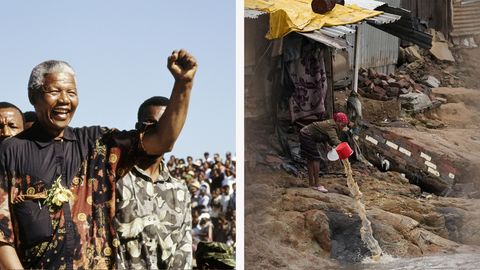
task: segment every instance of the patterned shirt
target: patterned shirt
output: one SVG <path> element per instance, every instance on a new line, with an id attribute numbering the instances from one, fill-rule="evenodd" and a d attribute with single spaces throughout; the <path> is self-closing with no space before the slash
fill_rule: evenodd
<path id="1" fill-rule="evenodd" d="M 118 241 L 114 241 L 115 234 L 112 224 L 114 214 L 115 192 L 115 178 L 131 168 L 127 163 L 139 156 L 139 134 L 135 131 L 124 131 L 108 130 L 100 127 L 66 128 L 62 140 L 55 140 L 46 134 L 44 129 L 35 123 L 34 126 L 16 136 L 2 142 L 0 149 L 0 241 L 14 246 L 24 268 L 73 269 L 102 269 L 114 267 L 116 248 Z M 61 184 L 73 193 L 74 198 L 55 211 L 49 207 L 44 205 L 42 197 L 58 177 L 61 177 Z"/>
<path id="2" fill-rule="evenodd" d="M 117 267 L 124 269 L 191 269 L 192 265 L 191 209 L 190 194 L 185 183 L 172 177 L 169 173 L 167 167 L 163 166 L 164 170 L 160 174 L 157 181 L 153 181 L 142 169 L 134 166 L 132 170 L 117 182 L 117 207 L 115 219 L 115 225 L 120 243 L 117 259 Z"/>

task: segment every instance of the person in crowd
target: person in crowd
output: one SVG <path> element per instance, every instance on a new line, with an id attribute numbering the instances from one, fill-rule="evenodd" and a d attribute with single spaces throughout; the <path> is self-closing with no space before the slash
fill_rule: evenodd
<path id="1" fill-rule="evenodd" d="M 213 159 L 214 164 L 221 164 L 222 162 L 222 160 L 219 153 L 214 153 L 214 161 Z"/>
<path id="2" fill-rule="evenodd" d="M 223 187 L 222 185 L 221 191 L 220 202 L 222 206 L 222 213 L 226 214 L 227 210 L 229 204 L 230 198 L 229 191 L 229 187 L 228 185 L 224 185 Z"/>
<path id="3" fill-rule="evenodd" d="M 26 129 L 30 128 L 33 124 L 33 123 L 37 121 L 37 117 L 35 112 L 31 111 L 28 111 L 24 113 L 25 124 L 24 125 L 24 129 Z"/>
<path id="4" fill-rule="evenodd" d="M 129 172 L 116 183 L 117 204 L 115 218 L 115 226 L 119 243 L 117 258 L 117 268 L 122 269 L 190 269 L 192 264 L 191 211 L 189 192 L 186 183 L 171 176 L 160 155 L 146 155 L 141 157 Z M 140 132 L 146 131 L 148 127 L 159 122 L 169 103 L 169 98 L 156 96 L 143 101 L 138 110 L 136 128 Z M 168 222 L 169 226 L 162 225 Z"/>
<path id="5" fill-rule="evenodd" d="M 225 158 L 225 163 L 227 163 L 227 161 L 230 161 L 231 163 L 232 159 L 232 155 L 230 151 L 228 151 L 227 153 L 226 151 Z"/>
<path id="6" fill-rule="evenodd" d="M 217 167 L 212 170 L 210 177 L 212 181 L 211 187 L 214 189 L 223 187 L 222 186 L 222 181 L 224 180 L 225 176 L 220 167 Z"/>
<path id="7" fill-rule="evenodd" d="M 205 186 L 206 190 L 206 193 L 211 195 L 211 191 L 210 184 L 207 179 L 206 180 L 205 173 L 201 170 L 199 170 L 198 173 L 198 180 L 200 184 L 200 186 Z"/>
<path id="8" fill-rule="evenodd" d="M 205 209 L 209 210 L 210 206 L 210 201 L 211 199 L 209 194 L 207 194 L 207 187 L 203 185 L 200 185 L 200 190 L 198 201 L 198 206 L 199 206 L 203 209 Z"/>
<path id="9" fill-rule="evenodd" d="M 340 143 L 339 136 L 341 135 L 341 131 L 345 128 L 349 121 L 347 115 L 341 112 L 334 113 L 333 120 L 329 119 L 324 121 L 320 121 L 314 122 L 304 127 L 300 131 L 300 148 L 302 157 L 307 160 L 307 167 L 309 179 L 309 184 L 312 188 L 321 192 L 329 192 L 324 186 L 319 184 L 320 165 L 320 161 L 325 162 L 327 144 L 331 147 L 335 147 Z M 322 144 L 323 153 L 320 153 L 317 143 Z"/>
<path id="10" fill-rule="evenodd" d="M 16 135 L 24 130 L 24 120 L 23 115 L 21 111 L 18 107 L 13 104 L 6 102 L 0 102 L 0 145 L 5 139 Z"/>
<path id="11" fill-rule="evenodd" d="M 204 212 L 198 217 L 199 222 L 198 222 L 197 226 L 194 227 L 193 232 L 194 243 L 197 244 L 201 241 L 210 242 L 214 241 L 213 240 L 213 225 L 210 219 L 210 215 L 208 213 Z"/>
<path id="12" fill-rule="evenodd" d="M 211 173 L 212 169 L 210 167 L 210 163 L 206 161 L 203 164 L 203 170 L 205 174 L 206 179 L 209 179 L 210 183 L 211 181 Z"/>
<path id="13" fill-rule="evenodd" d="M 232 186 L 233 191 L 230 195 L 229 207 L 234 210 L 236 210 L 236 183 L 233 183 Z"/>
<path id="14" fill-rule="evenodd" d="M 211 164 L 213 163 L 213 159 L 210 158 L 210 156 L 209 152 L 204 152 L 204 156 L 205 162 L 207 162 Z"/>
<path id="15" fill-rule="evenodd" d="M 172 53 L 168 59 L 167 66 L 175 80 L 168 107 L 160 121 L 141 132 L 136 130 L 122 131 L 97 127 L 72 128 L 68 126 L 79 103 L 75 73 L 67 62 L 53 60 L 42 62 L 32 70 L 28 86 L 28 97 L 36 112 L 38 119 L 32 127 L 2 143 L 0 149 L 0 243 L 0 269 L 34 268 L 39 269 L 106 269 L 115 268 L 115 254 L 119 243 L 115 239 L 112 221 L 115 213 L 115 181 L 123 177 L 143 155 L 161 156 L 171 150 L 185 122 L 197 64 L 195 58 L 183 49 Z M 112 106 L 115 100 L 105 100 L 106 106 Z"/>
<path id="16" fill-rule="evenodd" d="M 232 187 L 235 182 L 236 184 L 236 180 L 235 177 L 234 172 L 231 171 L 231 169 L 227 168 L 225 170 L 225 177 L 222 181 L 222 186 L 228 185 L 229 186 L 229 190 L 230 194 L 229 194 L 230 196 L 233 192 L 233 188 Z"/>

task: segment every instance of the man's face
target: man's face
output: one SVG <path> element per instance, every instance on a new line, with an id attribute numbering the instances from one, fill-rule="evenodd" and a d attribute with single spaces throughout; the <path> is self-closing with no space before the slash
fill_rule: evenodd
<path id="1" fill-rule="evenodd" d="M 137 129 L 151 125 L 152 125 L 158 122 L 165 111 L 166 107 L 167 106 L 159 106 L 152 105 L 145 107 L 142 111 L 140 116 L 139 123 L 137 123 Z"/>
<path id="2" fill-rule="evenodd" d="M 38 118 L 38 122 L 44 127 L 53 132 L 63 132 L 70 122 L 78 105 L 78 98 L 75 80 L 73 75 L 66 73 L 51 73 L 46 75 L 44 79 L 43 88 L 40 93 L 36 93 L 33 100 L 35 110 Z"/>
<path id="3" fill-rule="evenodd" d="M 22 116 L 18 110 L 14 108 L 0 108 L 0 143 L 5 139 L 13 136 L 21 132 L 24 128 Z"/>

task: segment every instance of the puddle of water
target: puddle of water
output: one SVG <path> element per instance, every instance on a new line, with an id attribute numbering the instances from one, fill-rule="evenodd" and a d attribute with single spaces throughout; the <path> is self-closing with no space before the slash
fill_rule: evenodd
<path id="1" fill-rule="evenodd" d="M 345 172 L 347 175 L 347 184 L 350 191 L 355 201 L 355 207 L 362 222 L 362 225 L 360 231 L 361 238 L 371 252 L 372 256 L 371 259 L 374 261 L 380 261 L 382 254 L 382 250 L 379 245 L 377 240 L 373 236 L 372 228 L 371 227 L 371 223 L 368 219 L 366 213 L 365 207 L 362 201 L 362 194 L 357 183 L 356 182 L 353 177 L 353 173 L 348 159 L 344 159 L 342 162 L 344 166 Z"/>

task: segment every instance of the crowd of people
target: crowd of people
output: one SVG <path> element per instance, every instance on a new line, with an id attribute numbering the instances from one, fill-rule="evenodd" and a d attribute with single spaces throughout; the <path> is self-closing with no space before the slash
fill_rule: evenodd
<path id="1" fill-rule="evenodd" d="M 194 159 L 189 155 L 186 159 L 170 156 L 166 164 L 172 176 L 185 181 L 189 189 L 191 197 L 192 223 L 192 232 L 193 246 L 194 252 L 199 242 L 218 242 L 225 243 L 230 246 L 235 246 L 236 226 L 236 163 L 235 159 L 230 152 L 227 152 L 224 159 L 216 152 L 211 159 L 209 152 L 204 152 L 204 158 Z"/>

